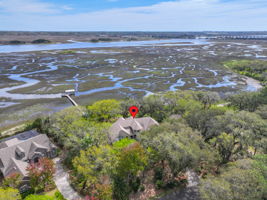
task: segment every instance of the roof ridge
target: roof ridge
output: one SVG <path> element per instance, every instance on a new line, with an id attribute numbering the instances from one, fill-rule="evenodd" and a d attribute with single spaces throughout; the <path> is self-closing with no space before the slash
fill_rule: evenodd
<path id="1" fill-rule="evenodd" d="M 10 146 L 4 147 L 6 148 L 1 148 L 0 151 L 4 149 L 12 147 L 17 146 L 25 142 L 28 142 L 39 137 L 43 137 L 47 135 L 45 134 L 39 134 L 35 136 L 27 139 L 28 140 L 18 140 L 17 138 L 13 138 L 9 140 L 5 141 L 5 142 L 9 141 L 13 139 L 16 139 L 21 142 L 18 143 Z"/>
<path id="2" fill-rule="evenodd" d="M 125 128 L 120 125 L 119 126 L 120 128 L 129 135 L 131 134 L 125 129 Z"/>

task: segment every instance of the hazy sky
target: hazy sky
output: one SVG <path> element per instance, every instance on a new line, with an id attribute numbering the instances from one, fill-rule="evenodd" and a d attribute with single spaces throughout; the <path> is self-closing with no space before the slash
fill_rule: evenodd
<path id="1" fill-rule="evenodd" d="M 176 0 L 172 1 L 154 0 L 57 0 L 0 0 L 0 30 L 55 31 L 206 31 L 254 31 L 267 31 L 267 0 Z"/>

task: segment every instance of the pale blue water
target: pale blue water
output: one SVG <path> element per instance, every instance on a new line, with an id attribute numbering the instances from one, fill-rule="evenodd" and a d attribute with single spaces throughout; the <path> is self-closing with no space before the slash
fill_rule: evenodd
<path id="1" fill-rule="evenodd" d="M 37 45 L 39 44 L 27 45 L 0 45 L 0 53 L 26 52 L 34 51 L 55 50 L 73 49 L 86 48 L 94 48 L 115 47 L 124 47 L 145 46 L 149 46 L 153 45 L 154 46 L 168 44 L 172 44 L 172 46 L 184 46 L 201 45 L 208 44 L 210 43 L 206 40 L 198 39 L 172 39 L 168 40 L 161 40 L 139 41 L 131 41 L 109 42 L 103 42 L 95 43 L 83 42 L 79 42 L 63 44 L 43 44 Z M 184 44 L 179 44 L 179 43 L 183 43 Z"/>
<path id="2" fill-rule="evenodd" d="M 94 43 L 80 43 L 58 44 L 34 45 L 0 45 L 0 53 L 25 52 L 31 51 L 54 50 L 65 49 L 86 48 L 109 47 L 145 46 L 158 46 L 172 43 L 174 45 L 181 46 L 200 45 L 209 44 L 209 41 L 197 39 L 194 40 L 176 39 L 170 40 L 162 40 L 144 41 L 122 42 Z M 46 63 L 47 69 L 31 72 L 19 74 L 2 74 L 13 80 L 25 82 L 23 85 L 8 87 L 0 89 L 0 97 L 10 98 L 14 100 L 23 99 L 30 99 L 53 98 L 60 98 L 62 94 L 24 94 L 12 93 L 12 90 L 33 86 L 41 81 L 26 77 L 26 75 L 39 74 L 39 73 L 55 71 L 58 69 L 55 61 L 47 64 Z M 119 89 L 128 89 L 131 91 L 137 91 L 144 92 L 146 96 L 153 93 L 151 91 L 144 89 L 138 89 L 128 86 L 124 86 L 123 83 L 130 81 L 141 79 L 147 79 L 155 75 L 142 76 L 134 78 L 124 79 L 121 77 L 116 77 L 111 74 L 98 73 L 93 75 L 107 78 L 114 83 L 108 87 L 97 88 L 86 91 L 79 91 L 79 83 L 83 82 L 82 77 L 78 74 L 71 78 L 73 79 L 67 80 L 67 84 L 74 84 L 77 96 L 91 94 Z M 199 83 L 197 77 L 192 77 L 193 80 L 197 88 L 210 88 L 233 87 L 237 85 L 234 81 L 232 81 L 230 76 L 223 76 L 223 80 L 215 84 L 206 85 Z M 182 78 L 178 78 L 169 88 L 170 91 L 174 91 L 188 83 Z M 170 69 L 177 69 L 177 72 L 182 75 L 184 73 L 185 67 L 178 66 Z M 0 107 L 4 107 L 11 106 L 14 102 L 1 102 Z M 132 73 L 137 73 L 141 70 L 153 71 L 152 69 L 139 67 Z M 217 70 L 207 69 L 206 70 L 212 73 L 215 78 L 218 74 Z M 256 91 L 255 87 L 249 85 L 246 90 L 251 91 Z M 72 65 L 73 61 L 68 59 L 70 67 L 79 67 Z M 169 78 L 174 78 L 177 73 L 172 72 Z M 18 66 L 13 66 L 10 71 L 15 71 Z M 192 42 L 189 44 L 178 44 L 182 42 Z M 107 62 L 114 62 L 114 59 L 108 59 Z M 167 84 L 171 83 L 168 79 Z M 167 70 L 170 68 L 161 68 Z"/>

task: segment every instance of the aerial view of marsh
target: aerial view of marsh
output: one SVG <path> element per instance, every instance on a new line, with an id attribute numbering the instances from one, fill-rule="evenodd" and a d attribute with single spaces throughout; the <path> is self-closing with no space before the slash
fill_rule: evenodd
<path id="1" fill-rule="evenodd" d="M 231 60 L 257 59 L 262 60 L 267 60 L 267 40 L 245 40 L 217 39 L 205 37 L 189 37 L 179 38 L 171 36 L 167 38 L 140 36 L 127 36 L 113 37 L 109 35 L 96 40 L 92 35 L 86 37 L 82 35 L 77 36 L 69 34 L 63 37 L 48 37 L 44 34 L 45 39 L 33 43 L 14 41 L 17 35 L 11 37 L 3 33 L 0 48 L 0 123 L 1 129 L 22 123 L 33 118 L 60 110 L 71 105 L 69 101 L 61 96 L 65 90 L 74 89 L 76 103 L 83 105 L 87 105 L 96 100 L 106 98 L 124 99 L 129 97 L 138 98 L 162 91 L 191 90 L 216 91 L 222 96 L 243 91 L 256 91 L 262 87 L 258 81 L 236 73 L 223 64 Z M 26 35 L 23 39 L 27 41 L 31 37 Z"/>
<path id="2" fill-rule="evenodd" d="M 0 0 L 0 200 L 267 200 L 267 0 L 88 0 Z"/>

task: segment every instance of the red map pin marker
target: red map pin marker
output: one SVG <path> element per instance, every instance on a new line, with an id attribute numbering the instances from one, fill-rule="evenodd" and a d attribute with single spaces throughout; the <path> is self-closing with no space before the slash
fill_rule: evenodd
<path id="1" fill-rule="evenodd" d="M 129 112 L 130 112 L 133 118 L 135 118 L 135 117 L 137 114 L 139 110 L 138 107 L 134 106 L 133 106 L 129 108 Z"/>

